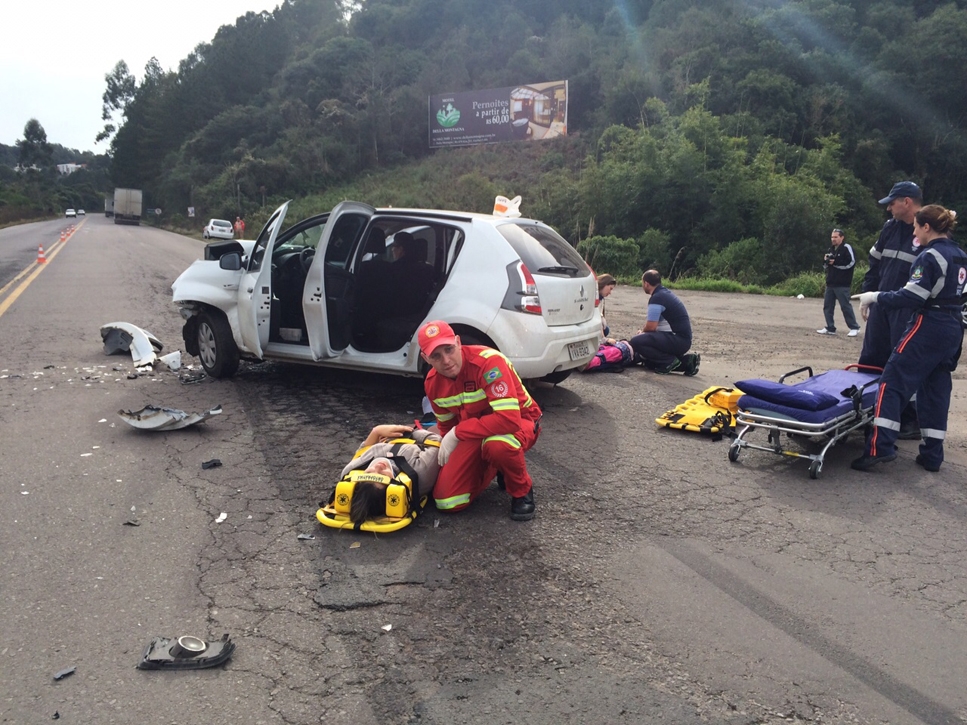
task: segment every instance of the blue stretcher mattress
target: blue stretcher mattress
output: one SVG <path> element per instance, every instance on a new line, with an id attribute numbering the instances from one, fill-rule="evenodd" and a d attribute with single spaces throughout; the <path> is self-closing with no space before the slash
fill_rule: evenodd
<path id="1" fill-rule="evenodd" d="M 761 379 L 737 381 L 734 386 L 746 393 L 738 401 L 738 409 L 753 411 L 762 414 L 774 414 L 804 423 L 819 424 L 836 418 L 853 410 L 853 400 L 842 393 L 854 386 L 858 388 L 879 378 L 879 374 L 847 370 L 831 370 L 792 384 L 787 384 Z M 863 409 L 874 405 L 878 385 L 871 385 L 863 392 Z"/>

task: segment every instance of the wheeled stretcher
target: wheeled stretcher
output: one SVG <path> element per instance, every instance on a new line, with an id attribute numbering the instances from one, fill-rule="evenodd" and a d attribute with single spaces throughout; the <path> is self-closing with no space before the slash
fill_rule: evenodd
<path id="1" fill-rule="evenodd" d="M 785 374 L 776 382 L 759 379 L 737 381 L 734 385 L 745 393 L 738 401 L 736 420 L 737 437 L 729 447 L 728 456 L 730 462 L 736 462 L 742 449 L 749 448 L 797 458 L 810 459 L 809 477 L 816 480 L 821 473 L 825 455 L 832 446 L 844 440 L 852 432 L 872 423 L 875 399 L 881 369 L 853 364 L 842 370 L 832 370 L 815 376 L 811 367 L 803 367 Z M 808 453 L 782 448 L 782 433 L 788 438 L 801 439 L 821 446 L 818 453 Z M 747 436 L 757 429 L 766 429 L 768 443 L 764 445 L 748 441 Z M 785 379 L 803 372 L 808 374 L 807 379 L 785 385 Z"/>

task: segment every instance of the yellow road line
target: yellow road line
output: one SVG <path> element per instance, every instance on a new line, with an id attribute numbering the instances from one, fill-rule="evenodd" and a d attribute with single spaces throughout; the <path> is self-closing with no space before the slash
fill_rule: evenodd
<path id="1" fill-rule="evenodd" d="M 36 262 L 22 271 L 12 280 L 0 290 L 0 297 L 13 285 L 17 283 L 20 279 L 29 274 L 25 280 L 15 289 L 11 293 L 0 305 L 0 318 L 32 282 L 45 268 L 47 264 L 37 264 Z M 58 254 L 70 238 L 70 235 L 62 242 L 58 240 L 52 245 L 50 253 L 44 252 L 48 263 Z M 80 228 L 79 225 L 75 228 L 75 232 Z M 31 273 L 31 267 L 35 267 Z"/>

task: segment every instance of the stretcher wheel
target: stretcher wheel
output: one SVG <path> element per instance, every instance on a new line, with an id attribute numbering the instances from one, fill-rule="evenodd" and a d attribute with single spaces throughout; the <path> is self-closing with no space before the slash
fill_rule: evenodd
<path id="1" fill-rule="evenodd" d="M 779 431 L 775 430 L 770 430 L 768 434 L 768 443 L 773 446 L 778 447 L 780 444 L 780 435 Z"/>
<path id="2" fill-rule="evenodd" d="M 823 462 L 818 460 L 814 460 L 816 461 L 812 461 L 809 467 L 809 474 L 811 479 L 818 479 L 822 470 Z"/>
<path id="3" fill-rule="evenodd" d="M 739 457 L 740 447 L 737 443 L 733 443 L 729 448 L 728 453 L 728 460 L 733 463 L 737 461 L 738 457 Z"/>

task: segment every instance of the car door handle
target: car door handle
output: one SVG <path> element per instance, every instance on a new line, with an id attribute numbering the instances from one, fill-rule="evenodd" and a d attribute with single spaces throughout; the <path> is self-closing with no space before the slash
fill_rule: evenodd
<path id="1" fill-rule="evenodd" d="M 253 293 L 254 289 L 254 286 L 253 288 L 249 288 L 247 289 L 247 293 Z"/>

